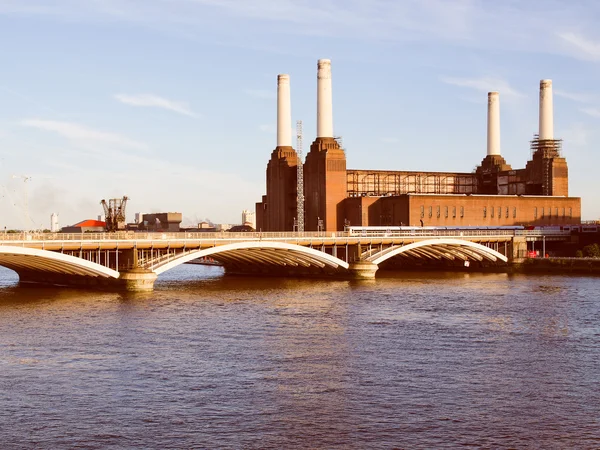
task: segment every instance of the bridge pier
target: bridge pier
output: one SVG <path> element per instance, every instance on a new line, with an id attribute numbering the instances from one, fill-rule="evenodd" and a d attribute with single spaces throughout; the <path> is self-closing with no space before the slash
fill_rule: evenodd
<path id="1" fill-rule="evenodd" d="M 140 268 L 135 268 L 121 273 L 117 281 L 118 285 L 128 291 L 149 291 L 153 290 L 154 283 L 158 275 L 154 272 L 152 270 Z"/>
<path id="2" fill-rule="evenodd" d="M 357 261 L 349 264 L 348 273 L 351 279 L 375 279 L 375 274 L 379 268 L 378 265 L 368 261 Z"/>

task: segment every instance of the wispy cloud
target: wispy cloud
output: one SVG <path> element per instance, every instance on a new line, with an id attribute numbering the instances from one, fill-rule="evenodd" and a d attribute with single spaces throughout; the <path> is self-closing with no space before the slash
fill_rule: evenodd
<path id="1" fill-rule="evenodd" d="M 514 0 L 494 3 L 491 9 L 487 0 L 373 0 L 367 1 L 351 0 L 195 0 L 117 0 L 93 1 L 68 0 L 0 0 L 0 15 L 36 15 L 59 19 L 100 22 L 104 21 L 137 24 L 189 38 L 210 35 L 224 45 L 248 46 L 253 47 L 269 46 L 276 52 L 286 45 L 286 39 L 274 40 L 265 30 L 265 26 L 278 35 L 331 36 L 342 38 L 393 41 L 442 41 L 446 44 L 464 47 L 561 54 L 583 59 L 600 60 L 600 45 L 586 37 L 578 30 L 595 30 L 600 7 L 598 3 L 586 0 L 566 2 L 562 0 L 547 0 L 541 9 L 538 2 L 518 2 Z M 226 21 L 232 25 L 225 29 L 219 25 Z M 558 33 L 554 30 L 566 30 Z"/>
<path id="2" fill-rule="evenodd" d="M 274 125 L 270 124 L 263 124 L 259 126 L 259 130 L 263 132 L 269 133 L 271 134 L 276 133 L 276 128 Z"/>
<path id="3" fill-rule="evenodd" d="M 523 97 L 526 95 L 511 87 L 509 83 L 505 80 L 497 78 L 486 77 L 476 78 L 466 78 L 440 77 L 441 81 L 447 84 L 462 87 L 474 89 L 478 91 L 485 92 L 498 91 L 502 97 L 511 97 L 516 98 Z"/>
<path id="4" fill-rule="evenodd" d="M 593 137 L 593 133 L 584 125 L 579 123 L 575 123 L 568 128 L 564 130 L 562 134 L 565 140 L 565 142 L 569 142 L 569 147 L 573 146 L 582 147 L 587 146 L 590 141 L 590 138 Z"/>
<path id="5" fill-rule="evenodd" d="M 274 99 L 276 98 L 276 94 L 274 90 L 270 90 L 250 89 L 246 89 L 244 92 L 249 96 L 261 99 Z"/>
<path id="6" fill-rule="evenodd" d="M 596 118 L 600 118 L 600 109 L 598 108 L 589 107 L 587 108 L 582 108 L 581 111 L 584 112 L 584 113 Z"/>
<path id="7" fill-rule="evenodd" d="M 555 95 L 577 102 L 582 103 L 588 103 L 593 101 L 593 95 L 584 93 L 577 93 L 569 92 L 561 90 L 554 89 L 553 91 Z"/>
<path id="8" fill-rule="evenodd" d="M 141 107 L 155 107 L 164 109 L 184 115 L 197 118 L 200 116 L 192 111 L 186 103 L 167 99 L 153 94 L 128 95 L 126 94 L 118 94 L 113 96 L 119 101 L 125 104 Z"/>
<path id="9" fill-rule="evenodd" d="M 108 132 L 100 131 L 78 124 L 69 122 L 35 119 L 28 119 L 20 122 L 21 125 L 47 131 L 53 132 L 73 141 L 98 143 L 114 145 L 133 149 L 142 150 L 147 149 L 147 145 L 120 135 Z"/>
<path id="10" fill-rule="evenodd" d="M 600 42 L 591 40 L 577 33 L 569 32 L 557 33 L 558 36 L 577 52 L 582 59 L 587 59 L 593 61 L 600 61 Z"/>

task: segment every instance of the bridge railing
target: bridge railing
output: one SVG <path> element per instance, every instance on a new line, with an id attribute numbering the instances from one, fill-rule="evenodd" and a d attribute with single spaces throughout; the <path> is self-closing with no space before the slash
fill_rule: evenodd
<path id="1" fill-rule="evenodd" d="M 370 238 L 419 237 L 487 237 L 516 236 L 533 237 L 566 236 L 570 235 L 570 231 L 554 230 L 489 230 L 483 229 L 479 230 L 467 229 L 446 230 L 417 229 L 413 230 L 397 230 L 370 232 L 349 232 L 345 231 L 335 232 L 314 231 L 310 232 L 241 232 L 237 233 L 227 232 L 140 232 L 126 231 L 110 233 L 0 233 L 0 241 L 86 241 L 151 240 L 226 240 L 230 241 L 239 240 L 276 240 L 350 238 L 366 239 Z"/>

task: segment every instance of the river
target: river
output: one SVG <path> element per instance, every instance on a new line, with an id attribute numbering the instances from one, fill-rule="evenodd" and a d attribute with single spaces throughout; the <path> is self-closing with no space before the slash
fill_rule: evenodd
<path id="1" fill-rule="evenodd" d="M 222 277 L 221 268 L 185 265 L 161 275 L 153 292 L 134 294 L 18 286 L 15 273 L 0 268 L 0 445 L 1 449 L 42 448 L 174 448 L 329 448 L 600 448 L 600 277 L 418 272 L 379 274 L 376 280 L 361 282 L 344 281 Z"/>

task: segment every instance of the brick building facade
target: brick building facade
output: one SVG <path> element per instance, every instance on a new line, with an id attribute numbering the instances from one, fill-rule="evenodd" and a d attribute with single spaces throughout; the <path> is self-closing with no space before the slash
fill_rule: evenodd
<path id="1" fill-rule="evenodd" d="M 345 154 L 335 140 L 317 139 L 312 145 L 304 166 L 305 192 L 305 231 L 317 230 L 318 221 L 322 220 L 323 229 L 329 231 L 344 230 L 344 225 L 361 226 L 469 226 L 550 225 L 576 224 L 581 222 L 581 198 L 568 197 L 568 171 L 566 161 L 561 155 L 559 141 L 541 142 L 535 138 L 532 142 L 533 156 L 524 169 L 513 170 L 501 157 L 486 157 L 474 173 L 387 171 L 346 170 Z M 268 195 L 257 205 L 257 228 L 266 231 L 292 231 L 296 209 L 296 190 L 285 177 L 276 177 L 270 167 L 276 164 L 272 156 L 267 172 L 268 192 L 274 192 L 273 197 Z M 274 219 L 261 218 L 258 211 L 272 211 L 274 207 L 280 213 L 285 209 L 288 217 L 285 226 L 275 225 Z M 290 178 L 295 181 L 296 165 Z M 276 216 L 274 211 L 266 217 Z"/>

